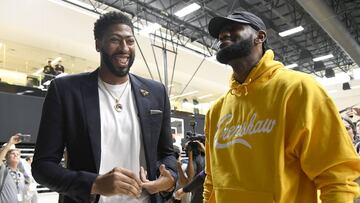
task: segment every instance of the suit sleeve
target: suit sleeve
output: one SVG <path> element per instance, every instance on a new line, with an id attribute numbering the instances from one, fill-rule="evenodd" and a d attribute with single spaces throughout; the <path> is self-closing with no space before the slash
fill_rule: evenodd
<path id="1" fill-rule="evenodd" d="M 162 125 L 161 131 L 158 144 L 158 160 L 159 164 L 157 165 L 164 164 L 166 167 L 171 173 L 174 178 L 176 183 L 178 175 L 177 174 L 176 163 L 176 159 L 175 154 L 173 148 L 173 143 L 171 131 L 170 105 L 169 99 L 167 95 L 165 87 L 162 85 L 162 89 L 164 97 L 164 107 Z"/>
<path id="2" fill-rule="evenodd" d="M 293 133 L 289 150 L 294 152 L 295 156 L 299 158 L 302 169 L 311 180 L 313 180 L 316 186 L 321 192 L 320 198 L 323 203 L 352 203 L 354 198 L 359 194 L 359 186 L 353 181 L 360 176 L 360 161 L 358 156 L 355 151 L 350 139 L 344 127 L 339 114 L 331 99 L 320 89 L 314 88 L 310 92 L 304 84 L 301 96 L 303 97 L 302 104 L 293 107 L 293 112 L 298 112 L 298 114 L 288 118 L 289 123 L 293 123 L 295 127 Z"/>
<path id="3" fill-rule="evenodd" d="M 76 201 L 81 202 L 90 202 L 90 193 L 92 185 L 98 175 L 96 174 L 84 171 L 74 171 L 63 168 L 59 164 L 63 156 L 65 143 L 64 136 L 65 138 L 65 129 L 63 118 L 64 107 L 61 101 L 56 79 L 51 84 L 44 102 L 42 114 L 33 161 L 32 166 L 32 173 L 34 178 L 38 183 L 43 185 L 54 191 L 64 194 Z"/>
<path id="4" fill-rule="evenodd" d="M 212 138 L 209 134 L 210 116 L 210 111 L 208 111 L 208 112 L 205 119 L 205 130 L 204 128 L 205 136 L 205 173 L 206 175 L 204 183 L 204 190 L 203 194 L 204 200 L 203 202 L 206 203 L 215 203 L 214 197 L 212 197 L 213 193 L 213 187 L 211 169 L 211 163 L 210 159 L 211 155 L 210 149 L 213 147 L 211 146 L 212 140 L 211 142 Z"/>

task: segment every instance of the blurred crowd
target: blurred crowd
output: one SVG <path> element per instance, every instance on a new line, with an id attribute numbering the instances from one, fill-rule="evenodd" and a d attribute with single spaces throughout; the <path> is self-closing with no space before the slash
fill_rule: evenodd
<path id="1" fill-rule="evenodd" d="M 32 176 L 31 171 L 31 167 L 32 157 L 28 156 L 24 158 L 21 158 L 21 151 L 14 146 L 22 142 L 21 135 L 22 134 L 18 133 L 10 137 L 9 141 L 2 146 L 0 153 L 0 203 L 38 203 L 36 186 L 37 184 Z"/>
<path id="2" fill-rule="evenodd" d="M 346 109 L 341 112 L 342 119 L 344 123 L 346 129 L 351 139 L 358 154 L 360 154 L 360 105 L 356 105 Z"/>

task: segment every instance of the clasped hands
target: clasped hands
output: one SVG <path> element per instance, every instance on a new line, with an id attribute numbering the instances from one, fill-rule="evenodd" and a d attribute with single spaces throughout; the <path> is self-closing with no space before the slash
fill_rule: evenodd
<path id="1" fill-rule="evenodd" d="M 131 197 L 137 198 L 141 196 L 142 189 L 145 189 L 151 194 L 157 193 L 163 191 L 171 191 L 175 185 L 175 181 L 170 172 L 170 171 L 165 168 L 165 165 L 162 164 L 159 168 L 160 172 L 160 176 L 155 180 L 151 181 L 147 179 L 147 174 L 143 167 L 141 167 L 140 174 L 140 178 L 131 171 L 127 169 L 117 167 L 107 173 L 103 175 L 99 175 L 94 182 L 91 189 L 91 194 L 97 194 L 105 196 L 120 195 L 127 195 Z"/>

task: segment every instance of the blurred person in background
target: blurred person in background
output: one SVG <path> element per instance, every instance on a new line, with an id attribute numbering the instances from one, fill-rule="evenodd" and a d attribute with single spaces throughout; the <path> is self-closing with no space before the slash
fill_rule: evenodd
<path id="1" fill-rule="evenodd" d="M 64 67 L 62 64 L 62 62 L 60 59 L 57 64 L 55 66 L 54 70 L 56 74 L 57 75 L 61 74 L 65 72 Z"/>
<path id="2" fill-rule="evenodd" d="M 174 145 L 174 150 L 176 157 L 177 161 L 176 166 L 177 166 L 178 178 L 176 186 L 175 191 L 183 187 L 186 183 L 186 178 L 184 170 L 186 170 L 183 161 L 186 160 L 181 157 L 181 152 L 179 147 L 175 147 Z M 175 196 L 173 196 L 170 202 L 175 203 L 190 203 L 190 194 L 188 194 L 183 196 L 181 197 L 183 198 L 177 199 L 176 200 Z"/>
<path id="3" fill-rule="evenodd" d="M 31 170 L 32 156 L 26 156 L 25 159 L 20 159 L 20 161 L 18 167 L 20 171 L 24 174 L 26 186 L 27 193 L 26 195 L 26 199 L 27 199 L 29 203 L 37 203 L 38 201 L 37 184 L 32 175 Z"/>
<path id="4" fill-rule="evenodd" d="M 18 169 L 18 165 L 20 161 L 20 150 L 16 149 L 14 145 L 21 142 L 19 135 L 21 135 L 18 133 L 10 137 L 9 141 L 1 148 L 0 155 L 0 203 L 26 203 L 30 202 L 26 199 L 27 189 L 25 183 L 25 178 L 22 172 Z M 6 160 L 5 165 L 3 160 Z"/>
<path id="5" fill-rule="evenodd" d="M 206 175 L 204 170 L 203 170 L 193 178 L 189 183 L 185 185 L 181 188 L 176 191 L 174 195 L 175 199 L 180 200 L 181 200 L 189 193 L 195 191 L 201 187 L 203 187 L 203 185 Z M 203 201 L 198 201 L 201 202 Z"/>
<path id="6" fill-rule="evenodd" d="M 51 63 L 53 62 L 49 59 L 47 62 L 47 66 L 46 64 L 43 68 L 43 74 L 44 76 L 42 80 L 42 84 L 43 84 L 48 81 L 50 81 L 55 78 L 56 73 Z"/>
<path id="7" fill-rule="evenodd" d="M 205 163 L 205 146 L 201 141 L 197 140 L 193 140 L 185 143 L 185 149 L 188 156 L 188 161 L 186 170 L 186 176 L 183 171 L 184 170 L 180 170 L 182 163 L 178 164 L 179 181 L 183 188 L 178 189 L 177 196 L 175 193 L 175 198 L 180 199 L 184 195 L 183 192 L 188 193 L 186 192 L 191 192 L 191 203 L 203 203 L 203 185 L 201 184 L 197 188 L 197 184 L 190 184 L 195 178 L 199 174 L 204 171 Z M 189 184 L 191 185 L 186 189 L 190 189 L 184 191 L 183 187 Z M 196 185 L 195 187 L 192 186 Z"/>
<path id="8" fill-rule="evenodd" d="M 352 122 L 352 120 L 348 118 L 344 117 L 342 117 L 343 123 L 348 133 L 349 137 L 350 137 L 352 142 L 355 143 L 359 140 L 359 138 L 356 131 L 356 124 Z"/>

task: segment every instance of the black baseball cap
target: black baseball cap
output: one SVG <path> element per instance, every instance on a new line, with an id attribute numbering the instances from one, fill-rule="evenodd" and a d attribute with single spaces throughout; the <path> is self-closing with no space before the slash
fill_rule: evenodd
<path id="1" fill-rule="evenodd" d="M 252 13 L 245 11 L 239 11 L 241 12 L 236 12 L 226 17 L 215 17 L 210 20 L 208 27 L 209 32 L 212 37 L 217 38 L 218 38 L 220 32 L 222 28 L 230 23 L 232 23 L 236 22 L 249 25 L 257 31 L 262 30 L 266 31 L 266 27 L 263 21 L 257 16 Z"/>

